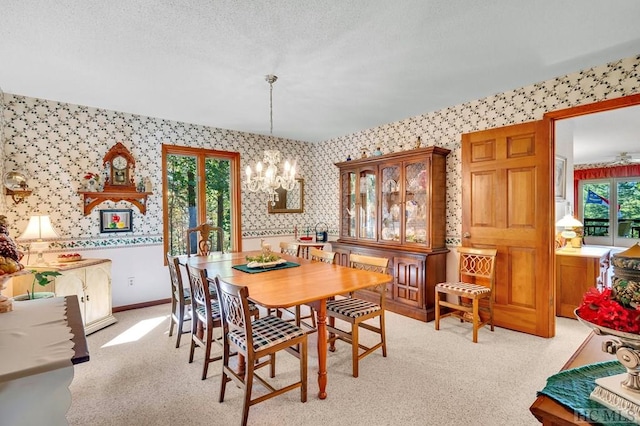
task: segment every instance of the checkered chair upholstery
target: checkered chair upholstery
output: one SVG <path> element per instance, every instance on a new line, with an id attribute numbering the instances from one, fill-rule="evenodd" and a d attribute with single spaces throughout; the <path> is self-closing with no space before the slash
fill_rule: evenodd
<path id="1" fill-rule="evenodd" d="M 381 348 L 383 357 L 387 356 L 384 318 L 386 289 L 386 283 L 369 289 L 379 296 L 377 303 L 371 302 L 358 298 L 351 294 L 347 297 L 327 300 L 327 312 L 328 322 L 327 329 L 329 333 L 329 351 L 335 351 L 335 341 L 340 340 L 350 343 L 352 350 L 352 375 L 357 378 L 359 374 L 359 360 Z M 350 267 L 381 273 L 387 273 L 389 259 L 355 254 L 350 254 Z M 361 328 L 379 334 L 379 340 L 376 344 L 369 347 L 362 344 L 359 339 L 359 332 Z M 349 329 L 336 326 L 336 318 L 348 324 Z M 364 322 L 378 317 L 378 326 L 371 321 Z"/>
<path id="2" fill-rule="evenodd" d="M 464 321 L 473 323 L 473 342 L 477 343 L 478 329 L 490 323 L 490 329 L 494 332 L 493 315 L 493 294 L 495 282 L 495 265 L 497 249 L 484 249 L 465 247 L 458 247 L 459 259 L 459 282 L 445 282 L 435 285 L 435 329 L 440 330 L 440 319 L 449 316 L 454 316 Z M 482 300 L 486 301 L 485 305 L 479 305 Z M 443 313 L 442 307 L 449 309 Z M 484 311 L 484 318 L 479 314 Z"/>
<path id="3" fill-rule="evenodd" d="M 214 280 L 217 289 L 222 313 L 223 335 L 223 369 L 219 402 L 224 402 L 227 382 L 233 380 L 244 392 L 244 399 L 241 425 L 246 425 L 250 406 L 292 390 L 300 388 L 302 402 L 306 402 L 307 396 L 307 334 L 295 324 L 270 315 L 252 321 L 250 316 L 247 287 L 232 285 L 218 276 Z M 298 381 L 282 387 L 276 388 L 264 378 L 257 374 L 257 370 L 270 365 L 270 378 L 275 378 L 275 354 L 283 349 L 300 359 L 300 376 Z M 232 350 L 245 357 L 245 371 L 237 372 L 230 364 Z M 252 398 L 253 379 L 260 381 L 269 392 Z"/>

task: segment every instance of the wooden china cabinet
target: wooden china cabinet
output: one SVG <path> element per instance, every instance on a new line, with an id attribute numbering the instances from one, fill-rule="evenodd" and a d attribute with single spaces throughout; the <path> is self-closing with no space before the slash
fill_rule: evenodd
<path id="1" fill-rule="evenodd" d="M 336 263 L 347 266 L 350 253 L 385 257 L 389 259 L 389 273 L 393 275 L 393 281 L 388 284 L 386 301 L 388 310 L 423 321 L 431 321 L 434 317 L 434 288 L 437 283 L 445 280 L 447 251 L 445 241 L 446 215 L 446 158 L 450 150 L 433 146 L 344 162 L 335 164 L 340 170 L 340 238 L 331 245 L 337 254 Z M 358 296 L 370 300 L 376 300 L 373 293 L 362 291 Z"/>

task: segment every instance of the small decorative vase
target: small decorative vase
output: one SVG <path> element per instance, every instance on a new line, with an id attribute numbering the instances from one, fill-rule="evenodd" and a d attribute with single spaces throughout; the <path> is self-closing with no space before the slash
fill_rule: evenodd
<path id="1" fill-rule="evenodd" d="M 97 183 L 95 179 L 87 179 L 85 183 L 86 191 L 89 192 L 96 192 L 97 190 Z"/>

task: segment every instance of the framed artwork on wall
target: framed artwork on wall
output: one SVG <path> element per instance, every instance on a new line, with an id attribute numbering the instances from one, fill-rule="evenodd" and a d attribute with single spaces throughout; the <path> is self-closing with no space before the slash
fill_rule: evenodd
<path id="1" fill-rule="evenodd" d="M 132 232 L 132 209 L 107 209 L 105 210 L 100 210 L 100 233 L 123 232 Z"/>
<path id="2" fill-rule="evenodd" d="M 566 199 L 566 167 L 567 161 L 565 157 L 560 156 L 556 156 L 555 159 L 554 182 L 555 182 L 554 188 L 556 201 L 562 201 Z"/>

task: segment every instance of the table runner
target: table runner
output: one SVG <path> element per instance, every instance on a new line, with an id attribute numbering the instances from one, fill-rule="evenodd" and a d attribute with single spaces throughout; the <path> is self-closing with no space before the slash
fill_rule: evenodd
<path id="1" fill-rule="evenodd" d="M 606 425 L 628 425 L 634 423 L 599 403 L 589 399 L 590 394 L 596 386 L 595 379 L 623 373 L 627 370 L 616 360 L 585 365 L 572 369 L 562 371 L 548 378 L 546 386 L 538 395 L 545 395 L 555 400 L 576 413 L 576 419 L 580 419 L 584 422 L 591 421 Z"/>
<path id="2" fill-rule="evenodd" d="M 283 269 L 289 268 L 296 267 L 300 266 L 300 264 L 292 262 L 286 262 L 276 266 L 267 268 L 248 268 L 246 264 L 235 265 L 231 267 L 243 272 L 252 274 L 265 272 Z"/>

